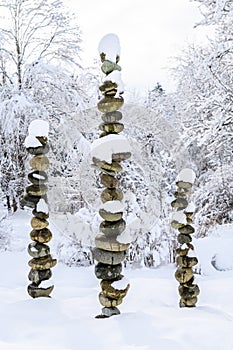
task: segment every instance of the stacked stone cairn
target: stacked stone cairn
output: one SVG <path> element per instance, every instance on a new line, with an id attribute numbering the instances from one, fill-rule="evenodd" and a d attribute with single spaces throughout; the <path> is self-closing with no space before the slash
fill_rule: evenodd
<path id="1" fill-rule="evenodd" d="M 99 51 L 102 63 L 101 69 L 106 76 L 102 84 L 99 88 L 104 97 L 99 102 L 97 107 L 102 114 L 102 122 L 99 127 L 102 133 L 100 134 L 99 139 L 95 140 L 92 145 L 92 158 L 93 164 L 100 172 L 100 182 L 105 188 L 101 194 L 101 200 L 102 204 L 99 210 L 99 214 L 103 220 L 100 225 L 98 234 L 95 239 L 95 246 L 93 250 L 93 258 L 98 262 L 95 268 L 95 275 L 100 281 L 101 291 L 99 295 L 99 302 L 103 306 L 101 315 L 96 316 L 96 318 L 103 318 L 121 314 L 117 306 L 121 304 L 123 299 L 126 295 L 129 288 L 128 280 L 122 274 L 122 263 L 126 255 L 126 250 L 129 248 L 130 242 L 123 238 L 126 227 L 126 223 L 123 217 L 123 193 L 119 188 L 119 174 L 122 170 L 121 162 L 127 159 L 131 156 L 129 143 L 125 137 L 119 134 L 124 128 L 123 123 L 119 122 L 122 118 L 122 114 L 119 110 L 123 105 L 124 101 L 122 97 L 122 83 L 120 79 L 119 52 L 118 37 L 113 34 L 109 34 L 102 39 L 99 45 Z"/>
<path id="2" fill-rule="evenodd" d="M 171 204 L 173 208 L 177 210 L 172 217 L 171 226 L 179 231 L 177 238 L 178 242 L 177 256 L 176 261 L 178 268 L 175 273 L 175 278 L 180 284 L 178 289 L 180 297 L 179 307 L 195 307 L 197 302 L 197 297 L 200 292 L 198 285 L 194 283 L 194 274 L 193 267 L 198 263 L 198 259 L 193 254 L 194 247 L 192 243 L 192 234 L 196 231 L 192 225 L 192 216 L 195 210 L 195 207 L 193 203 L 188 204 L 188 198 L 191 194 L 193 183 L 195 179 L 195 174 L 192 169 L 182 169 L 176 180 L 177 189 L 174 194 L 175 200 Z"/>
<path id="3" fill-rule="evenodd" d="M 22 204 L 33 209 L 31 223 L 32 230 L 30 233 L 30 237 L 32 241 L 28 246 L 28 252 L 32 259 L 28 263 L 31 268 L 28 277 L 31 282 L 27 289 L 29 294 L 32 298 L 43 297 L 49 297 L 54 287 L 55 286 L 47 284 L 52 275 L 51 268 L 55 266 L 57 262 L 50 254 L 50 247 L 46 244 L 52 239 L 52 234 L 48 227 L 50 222 L 46 221 L 49 217 L 47 201 L 47 194 L 48 188 L 46 185 L 48 178 L 46 171 L 49 167 L 49 161 L 46 155 L 49 151 L 49 146 L 47 141 L 49 125 L 46 121 L 38 120 L 34 120 L 30 125 L 28 130 L 29 134 L 25 140 L 25 145 L 28 152 L 33 156 L 30 160 L 30 166 L 32 170 L 28 175 L 28 180 L 30 181 L 30 185 L 26 187 L 26 194 L 22 200 Z"/>

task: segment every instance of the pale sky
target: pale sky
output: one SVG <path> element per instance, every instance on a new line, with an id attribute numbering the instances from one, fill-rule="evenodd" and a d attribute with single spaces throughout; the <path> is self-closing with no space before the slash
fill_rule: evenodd
<path id="1" fill-rule="evenodd" d="M 106 0 L 64 0 L 65 4 L 69 5 L 78 18 L 78 23 L 82 31 L 83 44 L 82 65 L 87 66 L 93 64 L 94 59 L 99 59 L 98 49 L 97 48 L 100 40 L 105 34 L 114 33 L 119 37 L 121 45 L 121 55 L 120 64 L 122 68 L 122 78 L 128 90 L 145 91 L 154 87 L 158 81 L 162 84 L 166 91 L 171 91 L 174 87 L 174 83 L 166 69 L 169 65 L 170 58 L 178 55 L 186 42 L 199 42 L 205 40 L 206 34 L 206 29 L 201 27 L 194 29 L 194 25 L 202 18 L 198 9 L 197 4 L 186 0 L 118 0 L 114 1 Z"/>

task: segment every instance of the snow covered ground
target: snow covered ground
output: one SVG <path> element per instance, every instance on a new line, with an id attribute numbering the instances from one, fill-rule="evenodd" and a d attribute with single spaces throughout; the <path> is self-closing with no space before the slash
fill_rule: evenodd
<path id="1" fill-rule="evenodd" d="M 98 301 L 99 283 L 94 274 L 93 267 L 68 267 L 59 263 L 53 270 L 52 280 L 56 284 L 51 299 L 31 299 L 26 292 L 29 256 L 25 250 L 18 252 L 0 252 L 1 277 L 0 284 L 0 350 L 92 350 L 181 350 L 185 349 L 194 350 L 233 350 L 233 270 L 224 271 L 208 270 L 208 275 L 196 275 L 196 280 L 201 290 L 197 307 L 193 309 L 178 308 L 178 284 L 174 278 L 175 266 L 171 265 L 155 269 L 125 269 L 124 274 L 130 281 L 131 287 L 127 296 L 120 307 L 122 314 L 108 319 L 95 319 L 94 316 L 100 313 L 101 308 Z M 24 221 L 26 217 L 21 217 L 16 215 L 14 221 L 15 243 L 17 247 L 28 240 L 29 222 Z M 233 241 L 228 237 L 228 246 Z M 212 241 L 220 237 L 216 234 Z M 20 233 L 22 238 L 20 242 Z"/>

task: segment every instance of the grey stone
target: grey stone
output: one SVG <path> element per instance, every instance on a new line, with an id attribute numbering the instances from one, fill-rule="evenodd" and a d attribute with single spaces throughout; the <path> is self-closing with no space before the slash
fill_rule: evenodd
<path id="1" fill-rule="evenodd" d="M 121 263 L 116 265 L 111 265 L 100 263 L 98 263 L 95 267 L 95 274 L 98 279 L 111 280 L 116 278 L 121 274 L 122 270 L 122 265 Z"/>
<path id="2" fill-rule="evenodd" d="M 50 279 L 52 275 L 52 273 L 51 269 L 41 270 L 37 270 L 31 269 L 28 276 L 28 279 L 32 282 L 37 285 L 39 285 L 42 281 Z"/>
<path id="3" fill-rule="evenodd" d="M 114 213 L 108 212 L 103 209 L 100 209 L 99 211 L 99 215 L 105 220 L 111 222 L 115 222 L 121 220 L 123 216 L 123 212 Z"/>
<path id="4" fill-rule="evenodd" d="M 109 123 L 113 123 L 121 120 L 122 118 L 123 117 L 121 112 L 119 111 L 112 111 L 114 112 L 109 112 L 102 114 L 101 118 L 102 118 L 103 121 Z"/>
<path id="5" fill-rule="evenodd" d="M 119 162 L 129 159 L 131 157 L 131 153 L 129 152 L 124 152 L 120 153 L 116 153 L 112 154 L 112 160 L 118 162 Z"/>
<path id="6" fill-rule="evenodd" d="M 103 131 L 104 131 L 109 134 L 110 133 L 119 133 L 123 131 L 124 129 L 124 124 L 120 123 L 103 123 L 99 125 L 99 129 Z"/>
<path id="7" fill-rule="evenodd" d="M 126 251 L 115 252 L 107 251 L 97 248 L 93 248 L 92 252 L 93 254 L 93 259 L 101 263 L 109 265 L 117 265 L 121 263 L 125 258 L 126 254 Z"/>
<path id="8" fill-rule="evenodd" d="M 176 198 L 175 200 L 171 202 L 171 206 L 180 210 L 185 209 L 188 205 L 188 201 L 184 198 Z"/>
<path id="9" fill-rule="evenodd" d="M 27 150 L 30 154 L 35 155 L 42 154 L 46 154 L 48 153 L 50 149 L 48 144 L 43 145 L 45 146 L 33 147 L 28 147 Z"/>
<path id="10" fill-rule="evenodd" d="M 35 170 L 37 171 L 34 171 L 28 174 L 28 180 L 35 185 L 38 185 L 43 184 L 48 181 L 48 177 L 46 173 L 47 172 L 41 171 Z M 38 178 L 39 177 L 41 178 Z"/>
<path id="11" fill-rule="evenodd" d="M 115 236 L 119 235 L 124 231 L 126 227 L 126 223 L 124 219 L 123 219 L 114 222 L 104 221 L 100 224 L 100 231 L 106 235 L 107 236 Z"/>
<path id="12" fill-rule="evenodd" d="M 116 307 L 106 307 L 102 308 L 102 315 L 106 317 L 110 317 L 113 316 L 118 315 L 120 314 L 120 310 Z"/>
<path id="13" fill-rule="evenodd" d="M 28 245 L 28 251 L 29 255 L 33 257 L 34 258 L 41 258 L 46 256 L 50 254 L 50 249 L 48 245 L 36 242 L 33 242 Z"/>
<path id="14" fill-rule="evenodd" d="M 124 251 L 128 249 L 130 244 L 131 243 L 121 243 L 117 241 L 115 236 L 107 236 L 103 234 L 100 234 L 95 237 L 95 244 L 97 248 L 102 249 L 107 251 L 116 252 Z"/>
<path id="15" fill-rule="evenodd" d="M 100 100 L 97 106 L 98 110 L 103 113 L 112 112 L 119 110 L 123 105 L 124 103 L 124 99 L 121 97 L 116 98 L 112 97 L 105 97 L 101 100 Z"/>
<path id="16" fill-rule="evenodd" d="M 178 229 L 180 233 L 185 234 L 191 234 L 195 232 L 195 229 L 190 225 L 186 225 Z"/>
<path id="17" fill-rule="evenodd" d="M 26 192 L 31 196 L 40 196 L 40 197 L 46 194 L 48 190 L 48 187 L 46 185 L 42 184 L 36 185 L 34 184 L 26 187 Z"/>
<path id="18" fill-rule="evenodd" d="M 26 194 L 21 201 L 21 205 L 22 207 L 26 206 L 27 207 L 32 208 L 34 209 L 41 198 L 40 196 L 31 196 L 28 194 Z"/>
<path id="19" fill-rule="evenodd" d="M 179 234 L 177 237 L 177 238 L 178 241 L 181 245 L 186 243 L 187 244 L 191 242 L 192 241 L 192 237 L 190 235 L 186 234 Z"/>
<path id="20" fill-rule="evenodd" d="M 102 72 L 106 74 L 106 75 L 110 73 L 114 70 L 116 70 L 121 71 L 121 67 L 117 64 L 108 60 L 105 60 L 102 65 L 101 68 Z"/>
<path id="21" fill-rule="evenodd" d="M 33 284 L 30 284 L 28 287 L 28 293 L 32 298 L 45 297 L 49 297 L 54 288 L 54 286 L 53 285 L 47 288 L 41 288 Z"/>

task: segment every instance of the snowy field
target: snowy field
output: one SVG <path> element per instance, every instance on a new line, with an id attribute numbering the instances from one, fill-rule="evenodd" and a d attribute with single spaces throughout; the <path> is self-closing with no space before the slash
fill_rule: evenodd
<path id="1" fill-rule="evenodd" d="M 124 274 L 130 281 L 131 287 L 127 296 L 120 307 L 122 314 L 108 319 L 95 319 L 94 316 L 100 313 L 101 309 L 98 299 L 98 294 L 100 290 L 99 283 L 94 274 L 93 267 L 72 268 L 59 264 L 53 270 L 53 280 L 55 288 L 52 294 L 52 299 L 30 299 L 25 289 L 28 283 L 27 276 L 29 269 L 27 263 L 30 258 L 25 250 L 18 252 L 1 252 L 0 257 L 1 270 L 0 293 L 0 308 L 1 312 L 0 331 L 0 350 L 92 350 L 155 350 L 181 350 L 185 349 L 194 350 L 233 350 L 233 270 L 229 268 L 232 261 L 229 256 L 224 260 L 221 254 L 220 239 L 216 233 L 209 245 L 212 250 L 218 246 L 219 261 L 228 265 L 228 271 L 208 270 L 206 275 L 196 275 L 196 280 L 201 290 L 196 309 L 178 308 L 178 284 L 174 278 L 175 266 L 171 265 L 155 269 L 125 269 Z M 16 214 L 13 224 L 16 246 L 28 243 L 29 220 Z M 228 236 L 225 240 L 225 247 L 232 246 L 232 240 Z M 203 245 L 199 244 L 203 260 Z M 228 233 L 224 232 L 224 238 Z"/>

